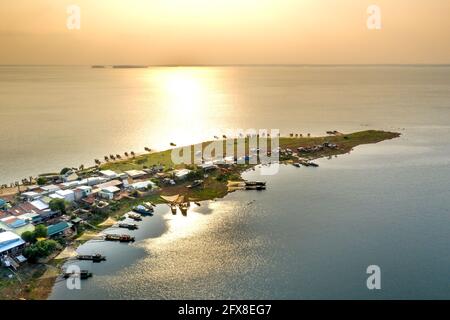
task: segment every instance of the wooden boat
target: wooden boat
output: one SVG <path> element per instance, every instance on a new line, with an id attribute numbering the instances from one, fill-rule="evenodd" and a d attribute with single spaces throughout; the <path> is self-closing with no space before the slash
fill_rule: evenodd
<path id="1" fill-rule="evenodd" d="M 106 257 L 101 255 L 101 254 L 96 253 L 98 254 L 90 255 L 79 255 L 75 258 L 77 258 L 77 260 L 86 260 L 96 262 L 106 261 Z"/>
<path id="2" fill-rule="evenodd" d="M 200 202 L 194 202 L 197 206 L 201 206 Z"/>
<path id="3" fill-rule="evenodd" d="M 142 216 L 140 214 L 136 213 L 129 213 L 128 216 L 128 218 L 132 219 L 136 221 L 140 221 L 142 220 Z M 133 210 L 134 212 L 134 209 Z"/>
<path id="4" fill-rule="evenodd" d="M 67 279 L 68 278 L 72 276 L 79 277 L 81 278 L 79 279 L 86 279 L 90 277 L 92 277 L 93 274 L 90 272 L 86 270 L 82 270 L 79 272 L 74 272 L 76 271 L 70 272 L 65 272 L 63 275 L 63 277 Z"/>
<path id="5" fill-rule="evenodd" d="M 120 228 L 124 228 L 130 230 L 136 230 L 138 229 L 138 225 L 134 224 L 124 223 L 119 223 L 118 226 Z"/>
<path id="6" fill-rule="evenodd" d="M 248 186 L 245 186 L 245 190 L 266 190 L 266 186 L 264 185 L 252 185 Z"/>
<path id="7" fill-rule="evenodd" d="M 300 168 L 301 166 L 301 164 L 297 162 L 298 163 L 293 163 L 293 166 Z"/>
<path id="8" fill-rule="evenodd" d="M 265 186 L 266 184 L 266 182 L 258 181 L 245 181 L 245 186 Z"/>
<path id="9" fill-rule="evenodd" d="M 132 210 L 137 214 L 129 214 L 128 216 L 133 219 L 134 218 L 129 215 L 139 216 L 141 220 L 136 220 L 138 221 L 142 220 L 142 218 L 139 214 L 147 215 L 151 215 L 153 213 L 153 209 L 151 206 L 149 207 L 145 205 L 139 205 L 132 208 Z"/>
<path id="10" fill-rule="evenodd" d="M 171 204 L 173 205 L 170 205 L 172 214 L 174 214 L 174 216 L 177 212 L 177 206 L 175 204 Z"/>
<path id="11" fill-rule="evenodd" d="M 135 240 L 135 238 L 129 235 L 122 235 L 112 234 L 108 234 L 105 236 L 105 240 L 107 241 L 111 241 L 128 242 L 134 242 Z"/>

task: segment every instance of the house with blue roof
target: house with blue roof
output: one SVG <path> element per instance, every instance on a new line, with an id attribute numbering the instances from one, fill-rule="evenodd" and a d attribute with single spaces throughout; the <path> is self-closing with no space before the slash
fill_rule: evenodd
<path id="1" fill-rule="evenodd" d="M 25 245 L 25 241 L 19 236 L 13 232 L 9 231 L 3 231 L 5 232 L 0 232 L 0 255 L 9 255 L 14 256 L 20 254 Z"/>
<path id="2" fill-rule="evenodd" d="M 49 225 L 47 229 L 47 235 L 49 238 L 54 237 L 60 236 L 65 234 L 73 225 L 74 224 L 64 221 L 62 221 L 56 224 L 50 225 Z"/>
<path id="3" fill-rule="evenodd" d="M 0 198 L 0 210 L 6 210 L 7 208 L 7 202 L 3 199 Z"/>

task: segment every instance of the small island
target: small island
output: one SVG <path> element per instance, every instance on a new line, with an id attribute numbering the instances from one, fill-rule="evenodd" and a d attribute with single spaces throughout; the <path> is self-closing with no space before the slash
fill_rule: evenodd
<path id="1" fill-rule="evenodd" d="M 170 206 L 173 214 L 179 209 L 184 215 L 190 202 L 218 199 L 235 190 L 260 190 L 265 188 L 265 182 L 244 182 L 240 174 L 261 164 L 258 160 L 251 163 L 250 159 L 258 159 L 259 148 L 249 148 L 250 137 L 230 138 L 225 137 L 200 143 L 202 151 L 214 142 L 226 144 L 237 146 L 237 139 L 241 139 L 245 146 L 244 164 L 239 162 L 237 157 L 219 157 L 218 161 L 209 160 L 199 164 L 174 164 L 171 157 L 174 148 L 157 152 L 145 147 L 145 153 L 126 152 L 122 155 L 108 155 L 101 161 L 95 158 L 95 166 L 86 168 L 82 165 L 78 168 L 64 168 L 58 173 L 42 174 L 10 189 L 0 191 L 0 214 L 4 221 L 12 221 L 7 235 L 18 244 L 15 248 L 6 252 L 17 276 L 6 280 L 3 276 L 0 281 L 0 299 L 45 299 L 50 292 L 54 282 L 61 274 L 61 266 L 66 259 L 74 256 L 77 245 L 99 236 L 102 230 L 119 223 L 123 227 L 133 230 L 135 224 L 120 223 L 126 213 L 134 211 L 132 218 L 139 222 L 139 210 L 145 213 L 145 205 L 149 206 L 164 203 Z M 316 167 L 315 159 L 349 153 L 358 145 L 371 144 L 399 137 L 400 133 L 372 130 L 347 134 L 329 130 L 326 136 L 320 137 L 292 133 L 287 137 L 275 137 L 280 141 L 277 149 L 272 148 L 269 137 L 269 153 L 276 153 L 280 164 L 302 167 Z M 118 241 L 133 240 L 118 237 Z M 193 145 L 186 148 L 195 149 Z"/>

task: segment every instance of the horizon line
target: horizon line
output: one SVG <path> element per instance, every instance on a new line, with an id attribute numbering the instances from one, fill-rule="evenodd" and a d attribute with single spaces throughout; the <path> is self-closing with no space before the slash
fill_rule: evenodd
<path id="1" fill-rule="evenodd" d="M 400 66 L 398 67 L 407 66 L 428 67 L 450 66 L 450 63 L 404 63 L 406 64 L 398 63 L 386 63 L 378 64 L 376 63 L 346 64 L 291 64 L 286 64 L 148 64 L 150 65 L 142 64 L 0 64 L 0 67 L 76 67 L 89 67 L 96 66 L 111 67 L 115 66 L 138 67 L 144 68 L 159 67 L 345 67 L 347 66 L 362 67 L 393 66 L 391 67 Z"/>

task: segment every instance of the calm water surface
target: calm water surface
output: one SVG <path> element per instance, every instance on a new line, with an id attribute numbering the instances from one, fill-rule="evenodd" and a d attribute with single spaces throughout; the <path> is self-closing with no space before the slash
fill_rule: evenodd
<path id="1" fill-rule="evenodd" d="M 81 290 L 67 290 L 63 281 L 56 283 L 50 299 L 269 298 L 450 298 L 450 67 L 390 67 L 158 68 L 131 70 L 91 69 L 83 67 L 0 67 L 0 147 L 0 181 L 6 182 L 43 171 L 56 171 L 67 165 L 89 164 L 106 154 L 143 150 L 144 146 L 163 149 L 172 141 L 182 144 L 209 138 L 209 128 L 279 128 L 286 133 L 291 131 L 321 134 L 327 130 L 354 131 L 372 128 L 400 131 L 401 138 L 377 144 L 358 147 L 350 155 L 318 160 L 321 166 L 316 169 L 285 167 L 275 176 L 259 177 L 258 170 L 246 173 L 246 178 L 267 180 L 269 188 L 264 192 L 234 192 L 222 200 L 205 202 L 189 211 L 188 216 L 172 215 L 165 206 L 159 206 L 155 216 L 143 219 L 138 231 L 130 231 L 138 240 L 132 245 L 91 241 L 78 248 L 80 253 L 102 252 L 109 260 L 101 264 L 79 263 L 94 273 L 93 278 L 83 282 Z M 382 271 L 382 291 L 369 292 L 365 286 L 367 265 L 378 264 Z"/>

